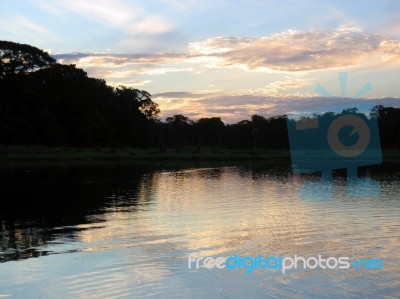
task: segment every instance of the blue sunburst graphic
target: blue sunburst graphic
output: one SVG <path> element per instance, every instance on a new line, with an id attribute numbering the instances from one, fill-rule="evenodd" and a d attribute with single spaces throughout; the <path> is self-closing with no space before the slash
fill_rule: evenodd
<path id="1" fill-rule="evenodd" d="M 347 72 L 340 72 L 338 73 L 341 92 L 341 97 L 345 97 L 346 95 L 347 84 L 348 74 Z M 359 98 L 363 96 L 365 94 L 371 91 L 373 88 L 372 83 L 368 82 L 351 98 Z M 320 84 L 318 83 L 315 89 L 316 92 L 321 95 L 328 98 L 332 96 L 329 91 Z"/>

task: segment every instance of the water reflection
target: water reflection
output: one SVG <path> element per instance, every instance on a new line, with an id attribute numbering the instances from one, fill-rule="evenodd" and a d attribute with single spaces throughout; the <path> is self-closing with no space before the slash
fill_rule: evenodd
<path id="1" fill-rule="evenodd" d="M 61 289 L 66 297 L 160 297 L 208 297 L 289 297 L 299 293 L 306 298 L 323 293 L 328 297 L 376 296 L 381 295 L 396 297 L 400 294 L 399 246 L 400 238 L 400 202 L 397 195 L 400 185 L 399 174 L 391 168 L 364 169 L 360 175 L 379 180 L 382 187 L 381 197 L 347 197 L 345 175 L 337 171 L 334 177 L 333 199 L 329 201 L 300 200 L 297 196 L 300 187 L 306 182 L 318 181 L 320 177 L 313 175 L 301 176 L 291 174 L 289 165 L 244 165 L 240 166 L 214 165 L 191 167 L 176 166 L 100 165 L 96 164 L 54 167 L 11 169 L 4 170 L 1 174 L 6 201 L 1 211 L 1 269 L 0 280 L 0 294 L 27 296 L 27 289 L 18 289 L 21 284 L 27 285 L 44 297 L 54 297 Z M 294 271 L 285 276 L 279 273 L 256 271 L 250 277 L 239 271 L 222 271 L 202 269 L 195 271 L 187 270 L 187 255 L 194 252 L 201 256 L 235 255 L 265 255 L 342 256 L 383 259 L 385 268 L 376 272 L 360 271 Z"/>
<path id="2" fill-rule="evenodd" d="M 53 167 L 36 165 L 5 168 L 0 170 L 0 184 L 2 196 L 2 204 L 0 212 L 1 228 L 1 248 L 0 261 L 14 260 L 44 255 L 50 253 L 43 245 L 71 242 L 75 240 L 78 232 L 88 229 L 103 227 L 99 215 L 105 212 L 105 207 L 113 207 L 116 211 L 119 207 L 136 205 L 136 192 L 142 176 L 147 170 L 143 168 L 134 168 L 121 165 L 87 165 L 83 164 L 70 166 L 66 165 L 58 165 Z M 94 221 L 97 225 L 91 225 Z"/>

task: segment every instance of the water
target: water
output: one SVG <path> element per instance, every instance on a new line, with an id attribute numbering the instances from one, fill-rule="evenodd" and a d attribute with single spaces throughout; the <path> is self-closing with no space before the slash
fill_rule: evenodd
<path id="1" fill-rule="evenodd" d="M 152 165 L 144 166 L 106 163 L 94 164 L 54 165 L 22 165 L 3 167 L 0 172 L 1 178 L 2 204 L 1 210 L 0 297 L 23 298 L 230 298 L 361 298 L 400 298 L 400 176 L 398 163 L 364 170 L 362 176 L 377 179 L 382 187 L 380 197 L 350 197 L 346 195 L 346 179 L 342 172 L 334 176 L 334 199 L 321 201 L 299 199 L 298 192 L 303 183 L 318 180 L 316 176 L 293 175 L 286 163 L 253 165 Z M 352 259 L 382 259 L 383 269 L 306 269 L 289 270 L 284 274 L 278 269 L 257 269 L 246 275 L 243 269 L 188 269 L 188 256 L 191 252 L 199 256 L 262 255 L 348 257 Z"/>

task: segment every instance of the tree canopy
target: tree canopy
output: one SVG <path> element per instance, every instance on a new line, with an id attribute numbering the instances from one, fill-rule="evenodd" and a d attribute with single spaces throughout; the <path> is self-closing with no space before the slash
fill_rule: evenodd
<path id="1" fill-rule="evenodd" d="M 0 139 L 2 144 L 32 144 L 74 146 L 149 146 L 152 142 L 153 121 L 159 113 L 158 105 L 151 100 L 151 95 L 146 91 L 122 86 L 115 88 L 108 86 L 104 80 L 88 77 L 86 72 L 73 65 L 66 65 L 58 63 L 46 53 L 34 47 L 8 42 L 1 41 L 0 46 L 2 75 L 0 79 Z"/>
<path id="2" fill-rule="evenodd" d="M 0 41 L 0 144 L 8 144 L 86 147 L 140 147 L 179 148 L 183 146 L 193 146 L 198 149 L 204 146 L 216 146 L 230 148 L 261 148 L 288 149 L 287 119 L 285 115 L 269 117 L 254 115 L 248 120 L 243 120 L 235 124 L 224 124 L 220 117 L 204 118 L 194 121 L 182 114 L 167 117 L 164 123 L 157 118 L 160 112 L 158 104 L 152 101 L 150 93 L 146 91 L 124 86 L 114 87 L 108 86 L 104 80 L 89 77 L 85 71 L 73 65 L 60 64 L 46 52 L 32 46 L 5 41 Z M 400 109 L 390 107 L 376 106 L 370 115 L 378 118 L 382 148 L 400 148 Z M 333 113 L 327 113 L 319 117 L 334 117 Z"/>
<path id="3" fill-rule="evenodd" d="M 48 67 L 56 63 L 56 60 L 47 53 L 35 47 L 29 45 L 16 43 L 7 41 L 0 41 L 0 78 L 5 78 L 3 77 L 19 73 L 24 73 L 42 68 Z"/>

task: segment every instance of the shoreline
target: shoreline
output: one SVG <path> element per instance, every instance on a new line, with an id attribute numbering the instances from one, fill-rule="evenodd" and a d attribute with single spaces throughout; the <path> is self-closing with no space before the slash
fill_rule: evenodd
<path id="1" fill-rule="evenodd" d="M 178 149 L 169 149 L 165 152 L 161 152 L 157 149 L 153 148 L 148 149 L 128 148 L 69 148 L 34 146 L 0 146 L 0 162 L 22 162 L 45 161 L 54 162 L 58 161 L 62 162 L 87 161 L 111 161 L 141 162 L 145 161 L 153 162 L 164 161 L 261 161 L 271 159 L 290 160 L 290 152 L 287 150 L 272 150 L 258 149 L 246 150 L 215 148 L 199 148 L 190 147 Z"/>
<path id="2" fill-rule="evenodd" d="M 189 147 L 177 149 L 169 149 L 165 152 L 161 152 L 157 149 L 153 148 L 148 149 L 128 148 L 77 148 L 57 147 L 35 146 L 0 146 L 0 162 L 5 163 L 10 162 L 14 163 L 33 162 L 83 162 L 87 161 L 98 162 L 136 162 L 187 161 L 202 161 L 206 162 L 211 161 L 242 162 L 244 161 L 253 162 L 277 160 L 290 161 L 290 150 L 261 149 L 237 149 L 215 148 L 200 148 Z M 400 150 L 383 150 L 383 163 L 390 161 L 400 161 Z"/>

